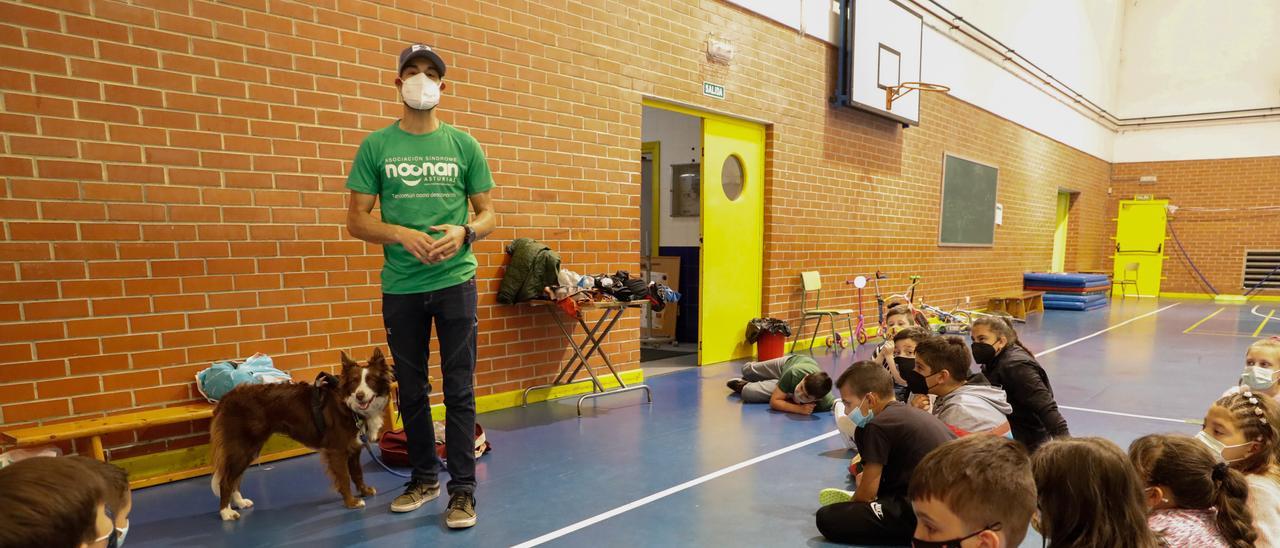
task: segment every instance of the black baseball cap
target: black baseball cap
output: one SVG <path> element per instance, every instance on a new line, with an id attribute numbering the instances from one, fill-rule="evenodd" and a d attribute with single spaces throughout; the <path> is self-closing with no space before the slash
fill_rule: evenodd
<path id="1" fill-rule="evenodd" d="M 403 50 L 399 56 L 399 64 L 398 75 L 403 72 L 406 66 L 413 60 L 419 58 L 426 58 L 435 65 L 441 77 L 445 75 L 446 65 L 442 58 L 428 46 L 424 44 L 413 44 Z"/>

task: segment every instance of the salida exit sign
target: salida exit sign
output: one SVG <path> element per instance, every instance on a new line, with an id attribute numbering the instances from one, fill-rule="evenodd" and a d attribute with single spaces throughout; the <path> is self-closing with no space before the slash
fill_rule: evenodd
<path id="1" fill-rule="evenodd" d="M 720 85 L 708 82 L 703 82 L 703 89 L 704 95 L 720 99 L 725 99 L 725 88 Z"/>

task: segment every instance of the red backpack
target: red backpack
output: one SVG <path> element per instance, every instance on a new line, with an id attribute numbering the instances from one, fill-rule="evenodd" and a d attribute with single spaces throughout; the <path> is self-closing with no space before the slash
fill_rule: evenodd
<path id="1" fill-rule="evenodd" d="M 398 429 L 385 432 L 378 443 L 381 453 L 381 459 L 387 466 L 402 467 L 411 467 L 408 452 L 407 435 L 403 429 Z M 478 422 L 475 429 L 475 454 L 477 459 L 491 450 L 491 445 L 487 440 L 484 430 Z M 447 458 L 447 447 L 443 431 L 445 425 L 441 422 L 436 422 L 432 424 L 436 431 L 436 453 L 442 461 Z"/>

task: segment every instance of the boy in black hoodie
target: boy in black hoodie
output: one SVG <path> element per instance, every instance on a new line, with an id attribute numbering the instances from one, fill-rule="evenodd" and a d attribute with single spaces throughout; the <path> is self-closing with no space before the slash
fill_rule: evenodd
<path id="1" fill-rule="evenodd" d="M 1018 340 L 1016 332 L 1006 319 L 985 317 L 974 321 L 971 331 L 973 340 L 972 351 L 974 360 L 982 366 L 982 372 L 991 385 L 1003 388 L 1013 409 L 1008 418 L 1014 438 L 1024 444 L 1031 452 L 1052 438 L 1070 436 L 1068 426 L 1058 409 L 1047 374 L 1034 357 Z"/>

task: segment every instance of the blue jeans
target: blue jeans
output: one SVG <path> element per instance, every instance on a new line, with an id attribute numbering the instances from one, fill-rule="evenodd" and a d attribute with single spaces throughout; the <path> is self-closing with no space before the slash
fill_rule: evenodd
<path id="1" fill-rule="evenodd" d="M 383 317 L 399 389 L 399 406 L 404 422 L 413 479 L 429 484 L 438 482 L 439 465 L 435 451 L 435 439 L 428 399 L 431 389 L 427 368 L 432 325 L 436 328 L 443 380 L 444 403 L 446 410 L 447 467 L 450 478 L 447 487 L 448 493 L 462 492 L 475 493 L 475 405 L 474 376 L 476 364 L 477 282 L 473 279 L 462 284 L 426 293 L 383 295 Z"/>

